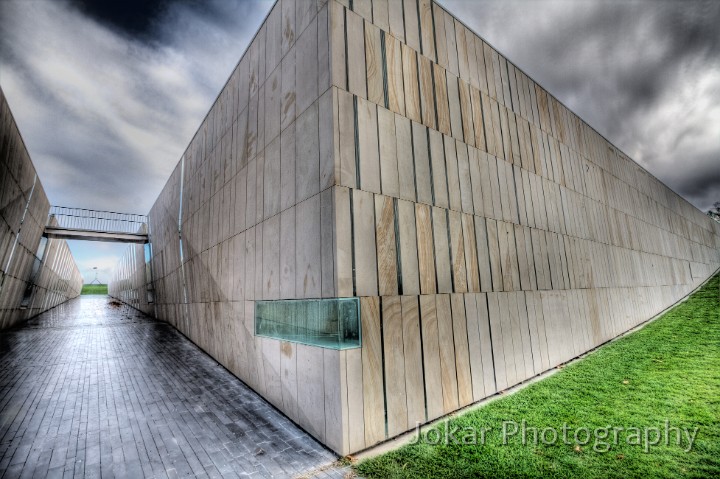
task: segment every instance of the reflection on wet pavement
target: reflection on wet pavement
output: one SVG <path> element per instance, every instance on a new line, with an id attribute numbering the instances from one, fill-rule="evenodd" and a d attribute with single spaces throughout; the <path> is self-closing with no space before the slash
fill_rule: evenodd
<path id="1" fill-rule="evenodd" d="M 0 477 L 166 477 L 185 476 L 208 477 L 341 477 L 346 471 L 329 466 L 337 458 L 169 325 L 154 320 L 123 304 L 112 304 L 107 296 L 85 296 L 68 302 L 27 322 L 22 328 L 0 332 Z"/>

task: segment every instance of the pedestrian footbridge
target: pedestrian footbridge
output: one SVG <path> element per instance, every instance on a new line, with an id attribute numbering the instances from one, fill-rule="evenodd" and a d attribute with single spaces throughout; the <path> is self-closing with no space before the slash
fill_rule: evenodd
<path id="1" fill-rule="evenodd" d="M 57 206 L 51 206 L 43 237 L 70 240 L 81 240 L 115 242 L 144 244 L 148 242 L 147 215 L 142 215 Z"/>

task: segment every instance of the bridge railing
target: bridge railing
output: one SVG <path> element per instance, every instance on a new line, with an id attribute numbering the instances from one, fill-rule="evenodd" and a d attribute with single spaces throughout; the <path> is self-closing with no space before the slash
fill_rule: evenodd
<path id="1" fill-rule="evenodd" d="M 57 228 L 113 233 L 142 234 L 147 234 L 147 216 L 145 215 L 123 213 L 57 206 L 51 206 L 48 218 L 47 226 Z"/>

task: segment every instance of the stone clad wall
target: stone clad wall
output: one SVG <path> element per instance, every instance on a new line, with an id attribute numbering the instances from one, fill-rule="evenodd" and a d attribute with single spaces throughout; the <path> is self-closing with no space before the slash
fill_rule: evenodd
<path id="1" fill-rule="evenodd" d="M 328 6 L 323 2 L 283 0 L 275 4 L 190 143 L 149 214 L 149 229 L 153 251 L 152 268 L 155 281 L 157 317 L 169 322 L 320 441 L 339 446 L 342 424 L 338 419 L 341 398 L 333 395 L 339 388 L 339 351 L 254 336 L 254 305 L 256 299 L 336 297 L 333 269 L 333 113 L 330 87 Z M 124 292 L 116 285 L 111 286 L 116 297 L 143 297 L 137 285 L 127 281 Z M 128 269 L 123 277 L 134 276 Z"/>
<path id="2" fill-rule="evenodd" d="M 154 303 L 152 293 L 153 288 L 150 263 L 146 263 L 145 249 L 147 245 L 137 244 L 130 244 L 116 266 L 108 283 L 108 294 L 151 316 L 155 316 Z"/>
<path id="3" fill-rule="evenodd" d="M 512 386 L 583 353 L 660 312 L 687 294 L 720 266 L 720 226 L 651 176 L 440 6 L 428 0 L 330 2 L 332 83 L 335 114 L 335 165 L 336 270 L 339 296 L 363 297 L 363 349 L 344 352 L 341 362 L 344 431 L 342 452 L 360 450 Z"/>
<path id="4" fill-rule="evenodd" d="M 217 99 L 149 214 L 156 316 L 171 323 L 315 437 L 340 454 L 358 451 L 512 386 L 568 360 L 620 334 L 679 300 L 719 267 L 720 227 L 637 165 L 441 7 L 427 0 L 328 2 L 281 0 L 277 2 Z M 255 300 L 361 297 L 362 348 L 339 351 L 257 337 L 253 334 Z"/>
<path id="5" fill-rule="evenodd" d="M 42 237 L 50 206 L 4 95 L 0 89 L 0 329 L 14 326 L 79 294 L 84 283 L 65 240 L 47 240 Z"/>

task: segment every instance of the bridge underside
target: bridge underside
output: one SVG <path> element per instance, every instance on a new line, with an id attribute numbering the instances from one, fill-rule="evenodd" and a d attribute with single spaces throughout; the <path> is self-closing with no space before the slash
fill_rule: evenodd
<path id="1" fill-rule="evenodd" d="M 132 243 L 141 244 L 148 243 L 148 234 L 96 231 L 98 230 L 78 229 L 66 228 L 47 226 L 44 231 L 43 236 L 49 238 L 71 240 L 101 241 L 110 242 Z"/>

